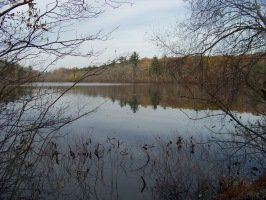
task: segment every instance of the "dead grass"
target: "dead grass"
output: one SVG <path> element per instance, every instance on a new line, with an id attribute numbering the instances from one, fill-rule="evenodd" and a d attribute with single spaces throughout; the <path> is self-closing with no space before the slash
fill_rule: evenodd
<path id="1" fill-rule="evenodd" d="M 218 199 L 221 200 L 233 199 L 236 200 L 261 200 L 266 199 L 266 172 L 264 172 L 264 174 L 258 178 L 255 182 L 251 182 L 242 180 L 232 180 L 231 178 L 227 177 L 223 177 L 221 183 L 222 181 L 221 185 L 222 193 Z"/>

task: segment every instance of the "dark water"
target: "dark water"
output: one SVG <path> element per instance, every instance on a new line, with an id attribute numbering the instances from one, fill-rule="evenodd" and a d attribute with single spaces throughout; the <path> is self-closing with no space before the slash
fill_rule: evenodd
<path id="1" fill-rule="evenodd" d="M 31 178 L 20 185 L 30 187 L 29 191 L 23 190 L 24 196 L 47 199 L 196 199 L 200 196 L 204 199 L 213 199 L 217 197 L 217 187 L 222 176 L 234 176 L 254 179 L 265 171 L 265 155 L 260 153 L 246 154 L 250 149 L 242 148 L 235 152 L 234 146 L 230 143 L 218 143 L 218 141 L 233 141 L 234 123 L 218 109 L 207 101 L 205 95 L 199 91 L 197 87 L 168 84 L 93 84 L 81 83 L 70 90 L 55 103 L 50 110 L 50 116 L 77 116 L 88 112 L 90 113 L 63 127 L 54 134 L 58 137 L 50 137 L 44 149 L 45 156 L 40 160 Z M 25 87 L 24 90 L 31 94 L 38 92 L 50 94 L 47 103 L 52 102 L 69 87 L 72 83 L 36 83 L 31 87 Z M 244 124 L 252 123 L 262 117 L 253 114 L 250 100 L 240 96 L 232 106 L 235 116 Z M 34 111 L 30 110 L 27 117 L 34 119 Z M 24 174 L 28 174 L 26 168 Z"/>

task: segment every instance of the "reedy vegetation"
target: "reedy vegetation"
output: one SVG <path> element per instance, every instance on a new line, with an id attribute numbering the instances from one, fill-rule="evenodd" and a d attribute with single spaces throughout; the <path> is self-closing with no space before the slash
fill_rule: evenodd
<path id="1" fill-rule="evenodd" d="M 59 173 L 57 165 L 70 167 L 65 173 L 74 174 L 76 180 L 81 184 L 87 184 L 80 179 L 87 178 L 89 168 L 83 168 L 85 162 L 89 167 L 91 158 L 95 165 L 93 176 L 89 178 L 93 185 L 80 185 L 84 192 L 89 191 L 88 198 L 92 187 L 96 199 L 98 193 L 95 189 L 105 161 L 101 159 L 106 151 L 104 146 L 97 144 L 87 152 L 78 153 L 86 144 L 79 144 L 76 152 L 72 151 L 72 147 L 65 153 L 58 149 L 58 144 L 52 141 L 60 128 L 93 111 L 81 108 L 74 117 L 65 114 L 66 108 L 54 106 L 60 97 L 80 81 L 88 80 L 88 76 L 96 75 L 103 71 L 109 71 L 105 75 L 101 73 L 95 80 L 103 75 L 101 81 L 121 81 L 131 80 L 135 82 L 156 81 L 184 81 L 196 83 L 209 97 L 205 99 L 217 106 L 236 123 L 236 131 L 227 134 L 233 135 L 230 140 L 214 141 L 224 147 L 230 149 L 234 147 L 233 155 L 243 152 L 265 160 L 265 116 L 265 106 L 253 111 L 262 118 L 247 125 L 242 122 L 241 118 L 230 108 L 242 88 L 249 88 L 247 95 L 256 96 L 258 102 L 265 105 L 264 88 L 265 77 L 260 72 L 265 72 L 265 39 L 266 32 L 265 5 L 264 1 L 251 0 L 213 0 L 193 1 L 187 0 L 191 7 L 192 13 L 189 23 L 178 27 L 178 40 L 171 41 L 163 35 L 156 35 L 154 40 L 160 46 L 168 51 L 170 57 L 179 57 L 166 59 L 166 65 L 164 58 L 160 59 L 160 74 L 150 74 L 151 61 L 148 59 L 124 65 L 125 59 L 120 59 L 120 64 L 112 63 L 112 67 L 102 67 L 77 73 L 82 70 L 71 71 L 71 81 L 75 81 L 72 87 L 58 93 L 53 90 L 37 90 L 16 98 L 13 102 L 7 101 L 0 101 L 1 118 L 0 123 L 0 192 L 6 198 L 11 199 L 25 197 L 40 197 L 45 188 L 38 185 L 46 178 L 52 189 L 47 191 L 57 195 L 61 195 L 62 184 L 69 180 L 59 180 L 68 176 L 49 176 Z M 117 7 L 122 2 L 110 1 L 89 1 L 79 0 L 75 1 L 69 0 L 62 1 L 56 0 L 48 4 L 45 10 L 39 10 L 34 0 L 15 0 L 0 2 L 0 39 L 1 81 L 0 95 L 1 99 L 8 99 L 7 95 L 23 84 L 33 82 L 40 76 L 40 72 L 23 74 L 17 64 L 22 62 L 31 64 L 33 71 L 35 66 L 42 64 L 41 71 L 45 72 L 49 66 L 64 56 L 92 56 L 94 52 L 77 52 L 78 48 L 83 44 L 91 41 L 108 39 L 109 33 L 105 34 L 100 31 L 88 36 L 83 37 L 79 36 L 69 39 L 63 37 L 66 27 L 77 20 L 93 19 L 105 11 L 103 5 Z M 175 170 L 176 164 L 189 165 L 190 172 L 196 168 L 205 175 L 204 166 L 196 159 L 197 163 L 190 161 L 184 162 L 184 157 L 173 154 L 172 142 L 163 147 L 162 155 L 163 163 L 156 156 L 151 159 L 152 152 L 147 153 L 149 145 L 142 146 L 143 153 L 149 162 L 142 166 L 137 168 L 142 174 L 149 163 L 158 176 L 157 189 L 160 198 L 170 199 L 177 198 L 193 198 L 197 195 L 205 195 L 202 188 L 206 180 L 190 181 L 189 185 L 177 183 L 184 178 L 181 170 Z M 195 145 L 192 139 L 186 144 L 191 154 L 195 153 Z M 48 62 L 44 59 L 31 63 L 36 58 L 48 57 L 52 58 Z M 210 196 L 218 195 L 216 189 L 205 186 L 212 192 Z M 141 174 L 141 178 L 144 190 L 146 185 L 145 176 Z M 118 151 L 117 155 L 128 155 L 124 150 Z M 182 143 L 182 138 L 176 142 L 177 150 Z M 195 98 L 194 94 L 190 93 L 186 98 Z M 237 162 L 232 165 L 239 170 Z M 131 69 L 133 76 L 126 74 Z M 16 76 L 7 75 L 11 71 Z M 110 147 L 119 146 L 117 142 Z M 71 169 L 72 163 L 76 169 Z M 76 162 L 77 154 L 80 159 Z M 127 70 L 120 70 L 123 66 Z M 47 176 L 47 172 L 53 172 Z M 236 183 L 229 181 L 231 185 Z M 180 31 L 182 26 L 185 30 Z M 71 159 L 75 161 L 68 163 Z"/>
<path id="2" fill-rule="evenodd" d="M 94 111 L 81 109 L 74 114 L 66 116 L 65 107 L 55 107 L 56 102 L 79 81 L 98 72 L 86 73 L 69 88 L 57 94 L 54 90 L 43 90 L 37 89 L 29 91 L 27 94 L 19 96 L 10 100 L 5 100 L 22 85 L 36 81 L 40 74 L 36 69 L 43 71 L 47 70 L 53 63 L 66 56 L 73 56 L 77 57 L 82 56 L 88 57 L 93 56 L 95 52 L 91 50 L 86 52 L 79 51 L 80 46 L 91 42 L 97 40 L 103 41 L 109 38 L 110 33 L 105 33 L 98 31 L 89 35 L 73 34 L 71 38 L 67 38 L 65 34 L 70 25 L 76 22 L 90 19 L 92 20 L 102 14 L 107 7 L 119 7 L 122 2 L 105 1 L 63 0 L 59 0 L 49 1 L 45 7 L 39 8 L 39 2 L 32 0 L 0 1 L 0 59 L 1 63 L 0 74 L 0 96 L 1 100 L 0 105 L 0 172 L 0 192 L 5 198 L 10 199 L 18 197 L 20 189 L 26 187 L 26 177 L 32 177 L 37 169 L 42 157 L 41 151 L 48 145 L 51 138 L 55 136 L 60 128 L 85 115 Z M 19 64 L 26 65 L 30 65 L 29 70 L 21 70 Z M 30 160 L 33 165 L 30 169 L 27 164 Z"/>

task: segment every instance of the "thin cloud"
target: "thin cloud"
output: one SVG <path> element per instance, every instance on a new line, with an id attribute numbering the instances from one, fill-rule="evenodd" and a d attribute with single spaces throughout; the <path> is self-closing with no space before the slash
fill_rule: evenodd
<path id="1" fill-rule="evenodd" d="M 110 31 L 119 26 L 119 27 L 112 35 L 112 40 L 105 42 L 94 42 L 91 47 L 97 50 L 105 50 L 103 54 L 97 58 L 97 63 L 103 63 L 111 58 L 116 56 L 114 52 L 115 52 L 119 55 L 126 52 L 136 51 L 143 57 L 150 57 L 158 54 L 159 53 L 155 46 L 149 42 L 146 36 L 154 30 L 154 27 L 161 29 L 165 26 L 175 22 L 178 17 L 182 17 L 184 14 L 184 4 L 182 0 L 135 0 L 133 5 L 126 4 L 117 9 L 110 8 L 104 13 L 96 19 L 91 19 L 86 22 L 84 22 L 75 25 L 76 32 L 88 34 L 96 32 L 100 29 L 102 29 L 107 32 Z M 89 65 L 89 62 L 83 59 L 79 60 L 67 59 L 62 61 L 57 65 L 61 67 L 67 63 L 69 67 L 70 65 L 78 66 L 85 66 Z M 83 50 L 86 51 L 85 47 Z"/>

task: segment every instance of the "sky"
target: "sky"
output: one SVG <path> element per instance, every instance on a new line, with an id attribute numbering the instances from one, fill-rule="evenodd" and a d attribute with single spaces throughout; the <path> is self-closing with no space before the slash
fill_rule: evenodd
<path id="1" fill-rule="evenodd" d="M 99 30 L 102 30 L 108 32 L 115 29 L 108 41 L 100 42 L 94 42 L 81 48 L 82 52 L 91 49 L 101 52 L 98 56 L 90 59 L 86 58 L 80 58 L 66 57 L 56 63 L 54 67 L 58 68 L 61 67 L 85 67 L 93 65 L 98 65 L 109 62 L 111 60 L 120 56 L 127 56 L 135 51 L 139 54 L 141 58 L 145 57 L 162 56 L 162 51 L 156 47 L 154 43 L 150 40 L 154 32 L 162 31 L 170 25 L 183 18 L 186 14 L 185 6 L 182 0 L 132 0 L 133 4 L 124 4 L 120 7 L 116 9 L 109 9 L 97 18 L 89 20 L 89 21 L 76 24 L 75 27 L 80 33 L 86 34 L 90 34 Z"/>

